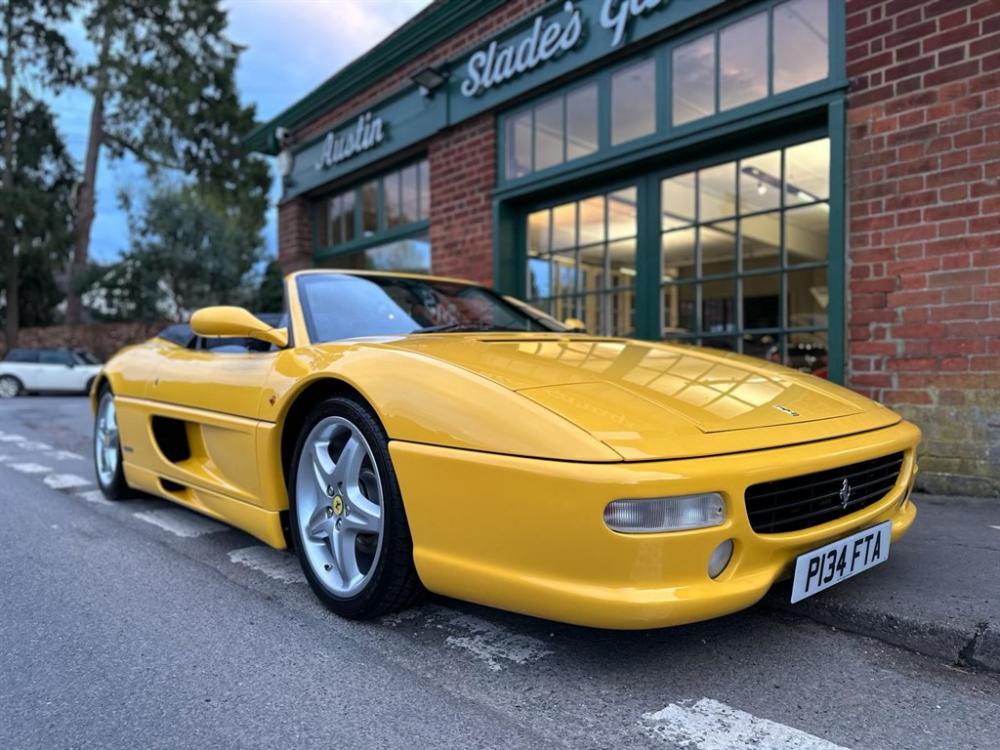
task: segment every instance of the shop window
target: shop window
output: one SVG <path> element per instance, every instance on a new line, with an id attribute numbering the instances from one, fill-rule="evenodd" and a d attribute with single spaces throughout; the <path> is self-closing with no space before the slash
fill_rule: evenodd
<path id="1" fill-rule="evenodd" d="M 829 213 L 829 140 L 825 138 L 670 177 L 661 182 L 662 335 L 666 338 L 680 338 L 751 354 L 825 375 L 829 296 L 827 284 Z"/>
<path id="2" fill-rule="evenodd" d="M 329 268 L 361 270 L 392 271 L 419 273 L 429 273 L 431 269 L 431 253 L 429 237 L 425 232 L 414 236 L 357 251 L 337 254 L 321 261 L 320 265 Z"/>
<path id="3" fill-rule="evenodd" d="M 637 192 L 634 186 L 559 205 L 529 214 L 526 218 L 528 298 L 532 303 L 559 319 L 576 318 L 584 321 L 589 331 L 607 335 L 630 335 L 635 329 L 635 270 L 637 227 Z"/>
<path id="4" fill-rule="evenodd" d="M 778 94 L 825 78 L 829 75 L 828 0 L 790 0 L 777 4 L 769 11 L 759 13 L 673 48 L 671 55 L 672 73 L 672 125 L 679 126 L 765 98 L 769 93 Z M 770 77 L 768 81 L 768 52 L 772 60 Z"/>
<path id="5" fill-rule="evenodd" d="M 368 181 L 357 187 L 328 196 L 317 203 L 317 226 L 316 247 L 319 254 L 328 254 L 332 251 L 378 240 L 379 235 L 389 231 L 397 234 L 412 226 L 416 232 L 429 219 L 430 195 L 428 161 L 422 160 Z"/>
<path id="6" fill-rule="evenodd" d="M 592 154 L 598 149 L 598 106 L 597 85 L 592 83 L 543 100 L 533 107 L 507 117 L 504 133 L 505 142 L 503 163 L 507 180 L 517 178 Z"/>
<path id="7" fill-rule="evenodd" d="M 656 129 L 656 105 L 655 60 L 648 59 L 620 70 L 611 76 L 611 144 L 618 145 L 654 133 Z"/>

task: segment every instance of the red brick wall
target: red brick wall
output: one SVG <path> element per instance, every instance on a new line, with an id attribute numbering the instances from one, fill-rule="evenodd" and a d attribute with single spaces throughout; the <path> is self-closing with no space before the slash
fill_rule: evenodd
<path id="1" fill-rule="evenodd" d="M 313 266 L 311 227 L 309 216 L 309 204 L 305 199 L 299 198 L 280 204 L 278 208 L 278 236 L 279 248 L 278 259 L 285 274 Z"/>
<path id="2" fill-rule="evenodd" d="M 847 71 L 851 84 L 848 102 L 848 193 L 849 215 L 848 385 L 891 405 L 922 426 L 926 438 L 920 462 L 926 488 L 996 496 L 1000 491 L 1000 0 L 939 0 L 847 0 Z"/>
<path id="3" fill-rule="evenodd" d="M 465 122 L 432 141 L 429 150 L 429 161 L 431 185 L 431 216 L 430 235 L 432 250 L 432 271 L 436 274 L 464 277 L 488 284 L 492 282 L 492 213 L 491 194 L 496 180 L 495 135 L 496 130 L 494 117 L 488 114 Z"/>

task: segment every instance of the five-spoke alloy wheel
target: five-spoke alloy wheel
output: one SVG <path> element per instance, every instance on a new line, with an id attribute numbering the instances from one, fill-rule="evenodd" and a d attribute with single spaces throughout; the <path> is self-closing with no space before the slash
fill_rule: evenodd
<path id="1" fill-rule="evenodd" d="M 382 426 L 366 407 L 351 399 L 340 397 L 323 402 L 307 421 L 299 437 L 290 478 L 291 528 L 296 548 L 307 580 L 321 600 L 337 614 L 357 619 L 368 619 L 408 605 L 421 591 L 412 560 L 412 545 Z"/>
<path id="2" fill-rule="evenodd" d="M 119 500 L 129 495 L 128 487 L 125 481 L 122 463 L 122 455 L 114 396 L 110 389 L 105 385 L 99 393 L 93 440 L 94 448 L 95 471 L 100 489 L 108 499 Z"/>

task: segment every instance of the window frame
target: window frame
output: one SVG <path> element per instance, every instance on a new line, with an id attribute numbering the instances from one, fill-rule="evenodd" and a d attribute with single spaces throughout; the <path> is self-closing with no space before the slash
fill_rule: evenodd
<path id="1" fill-rule="evenodd" d="M 425 171 L 427 175 L 426 193 L 430 194 L 430 171 L 427 154 L 423 154 L 394 164 L 390 167 L 352 182 L 335 190 L 327 191 L 313 199 L 310 206 L 310 217 L 313 258 L 317 263 L 340 255 L 366 250 L 380 245 L 429 233 L 431 216 L 419 217 L 420 212 L 425 205 L 421 176 Z M 400 191 L 400 201 L 402 205 L 402 172 L 409 167 L 415 168 L 417 175 L 416 205 L 419 219 L 415 221 L 391 227 L 387 225 L 384 179 L 394 175 Z M 320 243 L 320 222 L 327 220 L 325 207 L 329 205 L 329 201 L 347 193 L 354 193 L 354 202 L 352 213 L 354 224 L 354 238 L 349 241 L 324 245 Z M 369 236 L 364 236 L 362 190 L 374 181 L 376 185 L 376 230 Z M 430 203 L 428 198 L 426 205 L 429 209 Z"/>

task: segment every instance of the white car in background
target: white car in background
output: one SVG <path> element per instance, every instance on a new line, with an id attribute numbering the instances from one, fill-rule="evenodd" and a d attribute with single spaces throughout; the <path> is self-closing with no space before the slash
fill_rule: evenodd
<path id="1" fill-rule="evenodd" d="M 25 392 L 65 392 L 88 393 L 94 377 L 101 369 L 101 362 L 92 354 L 84 350 L 65 348 L 15 348 L 8 352 L 0 364 L 0 398 L 11 398 Z"/>

